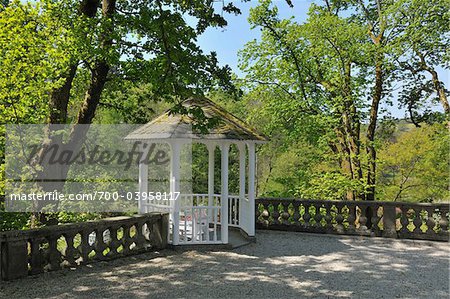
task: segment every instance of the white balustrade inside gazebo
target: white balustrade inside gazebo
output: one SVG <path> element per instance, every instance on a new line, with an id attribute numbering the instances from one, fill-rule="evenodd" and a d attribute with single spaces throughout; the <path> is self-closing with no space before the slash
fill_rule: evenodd
<path id="1" fill-rule="evenodd" d="M 169 213 L 169 240 L 174 245 L 197 244 L 227 244 L 229 240 L 228 235 L 230 227 L 236 228 L 249 237 L 255 237 L 255 179 L 256 161 L 255 148 L 258 143 L 266 142 L 267 138 L 252 129 L 246 124 L 211 101 L 205 98 L 188 99 L 182 104 L 189 108 L 200 107 L 207 118 L 219 118 L 218 124 L 205 134 L 193 133 L 192 126 L 193 119 L 188 115 L 178 115 L 167 112 L 128 135 L 125 139 L 133 141 L 138 140 L 146 144 L 157 143 L 170 145 L 170 195 L 180 195 L 174 200 L 139 200 L 139 213 L 144 213 L 156 211 Z M 208 157 L 208 194 L 194 194 L 181 192 L 180 185 L 180 177 L 181 165 L 180 160 L 182 147 L 193 143 L 201 143 L 206 146 Z M 239 152 L 239 194 L 230 194 L 228 185 L 229 175 L 229 153 L 231 144 L 235 144 Z M 140 162 L 139 167 L 139 192 L 148 194 L 152 187 L 148 185 L 148 164 Z M 220 195 L 215 193 L 214 178 L 215 163 L 214 154 L 217 147 L 220 151 L 221 155 Z"/>

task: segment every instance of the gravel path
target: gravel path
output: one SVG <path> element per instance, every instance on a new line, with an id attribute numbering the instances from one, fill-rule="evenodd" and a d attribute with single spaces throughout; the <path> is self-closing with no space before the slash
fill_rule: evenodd
<path id="1" fill-rule="evenodd" d="M 68 269 L 36 276 L 13 282 L 0 283 L 0 298 L 192 298 L 299 298 L 306 297 L 325 298 L 336 297 L 369 298 L 449 298 L 449 243 L 392 240 L 377 238 L 340 237 L 288 232 L 257 231 L 257 243 L 231 251 L 203 252 L 190 251 L 181 253 L 166 250 L 156 254 L 145 254 L 113 261 L 93 264 L 72 270 Z"/>

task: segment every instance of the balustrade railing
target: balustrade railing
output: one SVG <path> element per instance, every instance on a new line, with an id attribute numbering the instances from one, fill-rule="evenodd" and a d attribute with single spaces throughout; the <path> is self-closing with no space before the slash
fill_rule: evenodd
<path id="1" fill-rule="evenodd" d="M 264 229 L 287 230 L 320 233 L 378 236 L 397 238 L 404 238 L 449 241 L 449 204 L 408 203 L 400 202 L 360 201 L 342 201 L 308 200 L 269 198 L 258 198 L 256 202 L 255 218 L 256 222 L 256 228 Z"/>
<path id="2" fill-rule="evenodd" d="M 0 275 L 2 280 L 8 280 L 23 277 L 29 274 L 35 274 L 88 263 L 95 261 L 100 261 L 134 254 L 149 250 L 165 248 L 167 244 L 169 214 L 152 213 L 127 217 L 117 217 L 87 222 L 44 227 L 37 229 L 0 232 Z"/>

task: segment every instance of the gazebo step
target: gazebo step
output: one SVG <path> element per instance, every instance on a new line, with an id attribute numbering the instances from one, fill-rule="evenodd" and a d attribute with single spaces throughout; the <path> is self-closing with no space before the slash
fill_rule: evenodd
<path id="1" fill-rule="evenodd" d="M 175 245 L 169 244 L 168 248 L 169 248 L 176 251 L 215 251 L 232 250 L 233 246 L 230 244 L 191 244 Z"/>

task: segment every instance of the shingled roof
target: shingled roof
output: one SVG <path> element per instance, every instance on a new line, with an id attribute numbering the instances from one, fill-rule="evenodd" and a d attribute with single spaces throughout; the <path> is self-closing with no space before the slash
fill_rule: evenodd
<path id="1" fill-rule="evenodd" d="M 129 134 L 125 139 L 130 140 L 169 139 L 196 139 L 219 140 L 250 140 L 258 142 L 264 142 L 269 141 L 267 137 L 259 133 L 244 122 L 207 98 L 196 97 L 186 100 L 181 104 L 187 108 L 198 107 L 202 109 L 206 117 L 218 120 L 216 125 L 207 132 L 202 134 L 197 132 L 194 132 L 192 128 L 196 121 L 189 115 L 171 113 L 167 111 L 153 120 Z"/>

